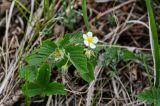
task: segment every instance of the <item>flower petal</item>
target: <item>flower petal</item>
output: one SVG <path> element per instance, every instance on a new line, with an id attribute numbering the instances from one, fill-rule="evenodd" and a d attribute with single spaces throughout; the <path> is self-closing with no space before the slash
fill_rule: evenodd
<path id="1" fill-rule="evenodd" d="M 88 37 L 92 37 L 93 36 L 92 32 L 88 32 L 87 35 Z"/>
<path id="2" fill-rule="evenodd" d="M 90 43 L 90 48 L 95 49 L 96 47 L 97 46 L 92 43 Z"/>
<path id="3" fill-rule="evenodd" d="M 87 39 L 87 35 L 85 34 L 83 34 L 83 38 L 86 39 Z"/>
<path id="4" fill-rule="evenodd" d="M 94 43 L 98 43 L 98 38 L 96 37 L 94 37 L 93 40 Z"/>
<path id="5" fill-rule="evenodd" d="M 84 43 L 87 47 L 89 44 L 87 40 L 84 40 Z"/>

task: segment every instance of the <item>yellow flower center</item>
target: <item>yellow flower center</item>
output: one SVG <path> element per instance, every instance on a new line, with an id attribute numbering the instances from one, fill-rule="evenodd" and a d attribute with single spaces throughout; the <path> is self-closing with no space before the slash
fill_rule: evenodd
<path id="1" fill-rule="evenodd" d="M 88 37 L 87 39 L 88 43 L 93 43 L 93 37 Z"/>

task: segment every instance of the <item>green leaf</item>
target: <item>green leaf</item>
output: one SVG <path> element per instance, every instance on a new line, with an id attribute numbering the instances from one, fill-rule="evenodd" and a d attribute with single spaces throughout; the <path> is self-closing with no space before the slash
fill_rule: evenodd
<path id="1" fill-rule="evenodd" d="M 84 48 L 79 46 L 68 46 L 65 48 L 67 56 L 71 62 L 75 67 L 80 74 L 88 73 L 87 64 L 87 59 L 85 55 L 83 54 Z"/>
<path id="2" fill-rule="evenodd" d="M 83 52 L 84 52 L 84 48 L 79 46 L 68 46 L 65 48 L 67 56 L 70 61 L 75 67 L 80 74 L 83 79 L 88 82 L 92 81 L 93 79 L 94 81 L 94 67 L 93 65 L 94 61 L 93 63 L 90 61 L 87 62 L 87 59 Z"/>
<path id="3" fill-rule="evenodd" d="M 42 92 L 43 94 L 44 88 L 40 87 L 38 84 L 30 83 L 28 84 L 24 84 L 22 88 L 23 94 L 29 97 L 34 97 L 32 96 L 40 95 Z"/>
<path id="4" fill-rule="evenodd" d="M 38 95 L 45 95 L 43 96 L 48 95 L 46 96 L 50 95 L 59 94 L 63 94 L 64 96 L 65 92 L 64 89 L 64 85 L 59 83 L 50 83 L 51 70 L 51 66 L 48 64 L 43 64 L 38 71 L 38 74 L 34 82 L 29 83 L 27 82 L 23 85 L 22 90 L 25 95 L 29 97 L 32 97 Z"/>
<path id="5" fill-rule="evenodd" d="M 151 33 L 149 33 L 151 45 L 151 46 L 153 57 L 155 70 L 154 68 L 155 72 L 155 76 L 156 74 L 155 79 L 154 83 L 155 81 L 155 86 L 158 87 L 160 86 L 160 64 L 159 66 L 160 60 L 159 50 L 158 47 L 159 49 L 158 36 L 158 32 L 156 22 L 154 11 L 153 4 L 153 0 L 144 0 L 146 1 L 147 11 L 148 9 L 149 21 L 149 32 Z"/>
<path id="6" fill-rule="evenodd" d="M 64 85 L 59 83 L 51 82 L 53 83 L 48 84 L 48 85 L 45 90 L 44 94 L 48 96 L 51 95 L 59 94 L 64 95 L 66 94 L 66 93 L 64 89 Z"/>
<path id="7" fill-rule="evenodd" d="M 31 82 L 35 81 L 35 80 L 37 76 L 37 71 L 38 73 L 36 66 L 31 66 L 27 65 L 29 66 L 25 66 L 20 69 L 20 76 L 21 78 L 26 80 L 27 81 Z"/>
<path id="8" fill-rule="evenodd" d="M 81 44 L 83 41 L 82 33 L 78 33 L 74 34 L 65 34 L 64 38 L 61 42 L 60 40 L 59 47 L 63 47 L 68 45 Z"/>
<path id="9" fill-rule="evenodd" d="M 65 95 L 66 93 L 66 91 L 64 89 L 64 85 L 59 83 L 53 82 L 51 83 L 50 83 L 47 85 L 43 87 L 42 88 L 39 84 L 35 83 L 33 83 L 25 84 L 22 88 L 22 92 L 23 90 L 24 95 L 28 95 L 26 96 L 31 97 L 39 95 L 47 96 L 52 95 L 60 94 L 61 95 Z"/>
<path id="10" fill-rule="evenodd" d="M 95 68 L 93 64 L 91 63 L 93 62 L 87 62 L 87 67 L 89 71 L 90 78 L 93 80 L 94 80 L 94 70 Z"/>
<path id="11" fill-rule="evenodd" d="M 39 65 L 40 66 L 43 62 L 48 61 L 46 60 L 50 58 L 54 58 L 52 55 L 52 54 L 57 47 L 56 44 L 51 41 L 47 41 L 49 40 L 43 42 L 41 47 L 37 49 L 33 52 L 32 53 L 31 55 L 27 57 L 27 62 L 31 65 Z"/>
<path id="12" fill-rule="evenodd" d="M 51 72 L 51 68 L 49 64 L 43 64 L 40 68 L 38 74 L 37 80 L 36 83 L 42 87 L 43 87 L 47 86 L 50 80 Z"/>
<path id="13" fill-rule="evenodd" d="M 100 61 L 101 65 L 106 66 L 110 65 L 114 67 L 116 67 L 117 64 L 120 60 L 120 56 L 119 55 L 121 51 L 119 50 L 121 49 L 115 48 L 106 48 L 105 51 L 100 58 Z"/>
<path id="14" fill-rule="evenodd" d="M 87 66 L 89 72 L 81 74 L 80 74 L 83 79 L 88 82 L 92 82 L 90 81 L 94 80 L 94 68 L 93 63 L 92 65 L 90 61 L 89 63 L 88 61 Z"/>
<path id="15" fill-rule="evenodd" d="M 68 59 L 65 55 L 64 58 L 65 59 L 63 59 L 56 64 L 58 68 L 60 68 L 67 63 Z"/>
<path id="16" fill-rule="evenodd" d="M 138 95 L 138 99 L 141 101 L 151 104 L 153 103 L 154 104 L 157 106 L 160 106 L 160 88 L 151 87 L 150 89 L 146 90 Z"/>
<path id="17" fill-rule="evenodd" d="M 116 67 L 117 64 L 121 61 L 127 61 L 131 60 L 136 61 L 134 60 L 143 61 L 144 58 L 147 58 L 147 55 L 140 53 L 134 53 L 124 49 L 116 48 L 106 48 L 104 53 L 102 55 L 101 60 L 101 64 L 105 66 L 111 65 L 112 66 Z"/>
<path id="18" fill-rule="evenodd" d="M 121 50 L 121 59 L 125 60 L 123 61 L 134 60 L 139 60 L 138 56 L 134 55 L 136 54 L 127 50 Z"/>

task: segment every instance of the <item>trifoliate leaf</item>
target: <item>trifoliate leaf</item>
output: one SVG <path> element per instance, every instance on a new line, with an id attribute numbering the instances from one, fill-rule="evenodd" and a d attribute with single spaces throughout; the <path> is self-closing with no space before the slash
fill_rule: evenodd
<path id="1" fill-rule="evenodd" d="M 59 83 L 53 82 L 50 83 L 49 80 L 50 82 L 51 68 L 49 64 L 43 64 L 38 71 L 38 75 L 35 81 L 30 83 L 26 82 L 22 88 L 23 93 L 28 96 L 31 97 L 38 95 L 48 96 L 51 95 L 60 94 L 64 94 L 62 95 L 66 94 L 64 90 L 64 85 Z"/>

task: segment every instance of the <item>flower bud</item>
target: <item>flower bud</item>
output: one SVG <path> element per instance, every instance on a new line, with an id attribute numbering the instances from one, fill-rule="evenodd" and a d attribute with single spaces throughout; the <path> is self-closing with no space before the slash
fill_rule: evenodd
<path id="1" fill-rule="evenodd" d="M 93 51 L 88 49 L 85 49 L 85 55 L 88 56 L 86 57 L 90 59 L 92 57 L 90 56 L 95 56 Z"/>
<path id="2" fill-rule="evenodd" d="M 58 61 L 64 58 L 64 54 L 63 50 L 62 50 L 58 48 L 54 51 L 54 53 L 53 54 L 55 58 L 55 61 Z"/>

